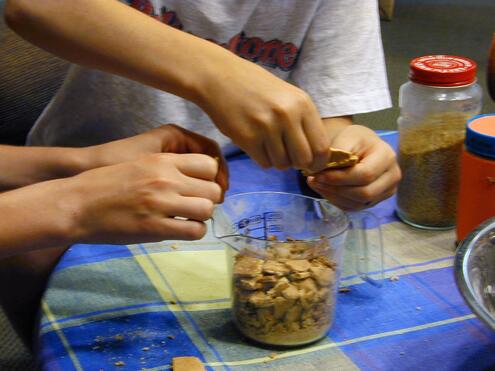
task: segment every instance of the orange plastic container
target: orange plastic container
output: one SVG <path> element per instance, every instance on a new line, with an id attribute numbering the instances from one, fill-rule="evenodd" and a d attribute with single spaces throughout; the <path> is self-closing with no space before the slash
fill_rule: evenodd
<path id="1" fill-rule="evenodd" d="M 462 241 L 471 231 L 488 218 L 495 216 L 495 114 L 489 114 L 487 115 L 478 115 L 469 120 L 467 125 L 465 145 L 461 156 L 460 175 L 460 185 L 457 206 L 457 218 L 456 229 L 458 241 Z"/>

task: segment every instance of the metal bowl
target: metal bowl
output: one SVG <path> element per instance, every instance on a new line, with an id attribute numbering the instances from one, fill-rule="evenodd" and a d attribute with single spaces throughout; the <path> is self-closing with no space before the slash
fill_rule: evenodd
<path id="1" fill-rule="evenodd" d="M 469 306 L 477 316 L 491 328 L 495 331 L 495 217 L 488 220 L 482 224 L 465 239 L 458 247 L 455 259 L 455 273 L 456 281 L 462 295 Z"/>

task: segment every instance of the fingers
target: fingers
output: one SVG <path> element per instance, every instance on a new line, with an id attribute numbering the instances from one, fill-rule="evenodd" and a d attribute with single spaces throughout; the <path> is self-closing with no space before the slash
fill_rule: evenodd
<path id="1" fill-rule="evenodd" d="M 257 164 L 263 168 L 268 168 L 272 166 L 265 143 L 261 142 L 260 143 L 256 143 L 256 145 L 254 146 L 248 146 L 244 148 L 245 152 L 249 154 L 249 155 Z"/>
<path id="2" fill-rule="evenodd" d="M 294 126 L 294 127 L 286 131 L 284 135 L 284 139 L 291 165 L 295 168 L 299 169 L 303 169 L 308 167 L 311 162 L 313 158 L 311 148 L 308 142 L 302 127 L 298 126 Z"/>
<path id="3" fill-rule="evenodd" d="M 208 155 L 218 161 L 218 170 L 215 180 L 221 187 L 224 193 L 229 187 L 228 167 L 226 161 L 222 154 L 218 143 L 211 139 L 185 129 L 174 124 L 167 124 L 149 132 L 161 136 L 161 150 L 164 152 L 168 152 L 181 154 L 192 153 Z"/>
<path id="4" fill-rule="evenodd" d="M 290 160 L 285 148 L 285 146 L 281 136 L 277 133 L 273 134 L 275 135 L 271 135 L 265 139 L 265 145 L 264 145 L 266 153 L 270 161 L 271 165 L 280 170 L 286 169 L 291 165 Z"/>
<path id="5" fill-rule="evenodd" d="M 395 153 L 387 144 L 383 143 L 382 148 L 375 148 L 368 151 L 364 155 L 358 164 L 352 167 L 343 169 L 338 169 L 330 171 L 325 171 L 315 175 L 315 180 L 320 183 L 338 186 L 363 186 L 375 182 L 383 173 L 391 171 L 395 174 L 399 168 L 395 169 L 396 166 Z"/>
<path id="6" fill-rule="evenodd" d="M 165 192 L 166 195 L 204 198 L 215 203 L 221 203 L 224 191 L 219 183 L 215 182 L 218 176 L 219 162 L 207 155 L 195 154 L 155 154 L 150 156 L 141 164 L 148 169 L 150 179 L 150 183 L 155 191 L 162 193 Z M 140 161 L 135 162 L 139 165 Z"/>
<path id="7" fill-rule="evenodd" d="M 308 177 L 308 185 L 335 205 L 347 210 L 357 210 L 369 207 L 392 196 L 395 192 L 400 178 L 400 169 L 394 164 L 376 179 L 368 183 L 362 179 L 359 178 L 354 182 L 362 185 L 347 185 L 347 182 L 340 181 L 335 183 L 328 182 L 329 176 L 325 177 Z M 340 172 L 340 170 L 332 170 L 325 173 Z M 374 175 L 368 179 L 375 179 Z"/>
<path id="8" fill-rule="evenodd" d="M 219 203 L 223 202 L 224 197 L 225 193 L 229 188 L 229 174 L 228 167 L 226 159 L 222 156 L 221 155 L 218 159 L 218 171 L 217 175 L 215 179 L 216 183 L 221 187 L 221 196 L 219 202 Z"/>
<path id="9" fill-rule="evenodd" d="M 340 195 L 338 191 L 333 191 L 326 189 L 321 191 L 316 188 L 313 189 L 319 193 L 327 200 L 332 204 L 336 206 L 345 211 L 356 211 L 364 209 L 371 206 L 371 204 L 366 204 L 353 200 L 347 198 Z"/>
<path id="10" fill-rule="evenodd" d="M 390 185 L 391 182 L 385 179 L 390 176 L 388 174 L 375 183 L 363 187 L 355 186 L 332 186 L 324 185 L 308 180 L 308 185 L 314 190 L 320 194 L 333 204 L 345 210 L 359 210 L 373 206 L 379 202 L 391 197 L 396 191 L 396 184 Z"/>
<path id="11" fill-rule="evenodd" d="M 214 209 L 214 204 L 211 200 L 198 197 L 175 197 L 172 199 L 164 199 L 159 203 L 163 213 L 167 217 L 179 217 L 199 221 L 204 221 L 210 218 Z"/>
<path id="12" fill-rule="evenodd" d="M 179 171 L 188 176 L 205 180 L 214 181 L 217 175 L 219 168 L 219 163 L 213 158 L 209 156 L 200 154 L 182 154 L 174 156 L 174 161 Z"/>
<path id="13" fill-rule="evenodd" d="M 323 171 L 308 178 L 308 185 L 317 192 L 336 205 L 347 210 L 357 210 L 371 206 L 393 195 L 400 180 L 400 169 L 396 161 L 395 154 L 391 147 L 380 139 L 369 129 L 356 125 L 350 127 L 341 133 L 331 145 L 357 153 L 361 158 L 360 162 L 353 167 L 348 168 Z"/>
<path id="14" fill-rule="evenodd" d="M 323 171 L 314 175 L 315 182 L 325 185 L 332 186 L 365 186 L 377 180 L 377 177 L 383 173 L 384 169 L 380 169 L 376 168 L 376 170 L 360 163 L 359 163 L 352 167 Z"/>
<path id="15" fill-rule="evenodd" d="M 227 176 L 227 167 L 224 159 L 222 158 L 223 162 L 218 161 L 210 156 L 198 154 L 181 154 L 179 155 L 174 155 L 173 158 L 177 168 L 185 177 L 178 180 L 178 191 L 182 196 L 206 198 L 216 203 L 222 202 L 225 188 L 228 183 Z M 216 182 L 219 177 L 220 166 L 223 166 L 220 176 L 220 182 Z"/>
<path id="16" fill-rule="evenodd" d="M 196 197 L 205 198 L 215 203 L 221 203 L 222 201 L 223 191 L 221 187 L 218 183 L 194 178 L 189 178 L 180 183 L 178 191 L 181 196 L 190 197 Z"/>
<path id="17" fill-rule="evenodd" d="M 315 106 L 314 109 L 310 109 L 309 113 L 303 118 L 303 126 L 304 132 L 312 152 L 311 155 L 311 161 L 303 168 L 315 171 L 319 171 L 325 168 L 325 166 L 328 161 L 330 143 L 322 121 Z"/>
<path id="18" fill-rule="evenodd" d="M 163 231 L 155 240 L 188 240 L 188 241 L 200 239 L 206 234 L 207 228 L 205 223 L 199 221 L 191 220 L 181 220 L 170 218 L 163 218 L 158 221 L 155 227 L 157 231 Z"/>

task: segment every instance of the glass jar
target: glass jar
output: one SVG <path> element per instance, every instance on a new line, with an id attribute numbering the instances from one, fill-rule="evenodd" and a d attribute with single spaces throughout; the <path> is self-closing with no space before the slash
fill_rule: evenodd
<path id="1" fill-rule="evenodd" d="M 476 63 L 468 58 L 444 55 L 431 55 L 417 58 L 411 61 L 410 68 L 409 81 L 401 86 L 399 94 L 400 115 L 398 119 L 399 138 L 398 159 L 402 174 L 402 179 L 399 185 L 397 195 L 397 215 L 407 224 L 426 229 L 449 229 L 455 227 L 457 197 L 459 185 L 459 160 L 465 136 L 465 126 L 468 119 L 480 113 L 482 101 L 482 90 L 476 82 Z"/>

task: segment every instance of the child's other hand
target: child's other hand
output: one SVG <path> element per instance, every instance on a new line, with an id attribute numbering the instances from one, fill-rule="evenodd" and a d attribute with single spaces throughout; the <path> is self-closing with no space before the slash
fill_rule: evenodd
<path id="1" fill-rule="evenodd" d="M 211 217 L 215 204 L 220 202 L 222 195 L 222 189 L 215 181 L 219 167 L 218 162 L 209 156 L 200 154 L 162 154 L 158 153 L 142 157 L 138 160 L 92 169 L 70 178 L 63 179 L 59 195 L 66 203 L 66 208 L 70 215 L 72 240 L 77 242 L 123 244 L 145 242 L 153 242 L 172 239 L 192 240 L 202 238 L 206 231 L 205 220 Z"/>
<path id="2" fill-rule="evenodd" d="M 171 153 L 182 154 L 189 153 L 206 154 L 218 160 L 219 165 L 219 169 L 216 180 L 222 189 L 222 195 L 228 188 L 228 170 L 226 162 L 217 143 L 210 139 L 182 128 L 176 125 L 168 124 L 135 136 L 95 146 L 88 147 L 80 149 L 81 153 L 81 157 L 87 158 L 87 169 L 111 165 L 134 160 L 141 158 L 150 154 L 161 153 Z"/>
<path id="3" fill-rule="evenodd" d="M 401 178 L 401 174 L 394 150 L 373 131 L 361 125 L 352 125 L 340 131 L 333 139 L 330 146 L 352 152 L 359 156 L 360 162 L 353 167 L 341 169 L 323 171 L 308 178 L 308 185 L 313 189 L 335 205 L 345 210 L 360 210 L 374 205 L 379 202 L 388 198 L 394 194 Z"/>

